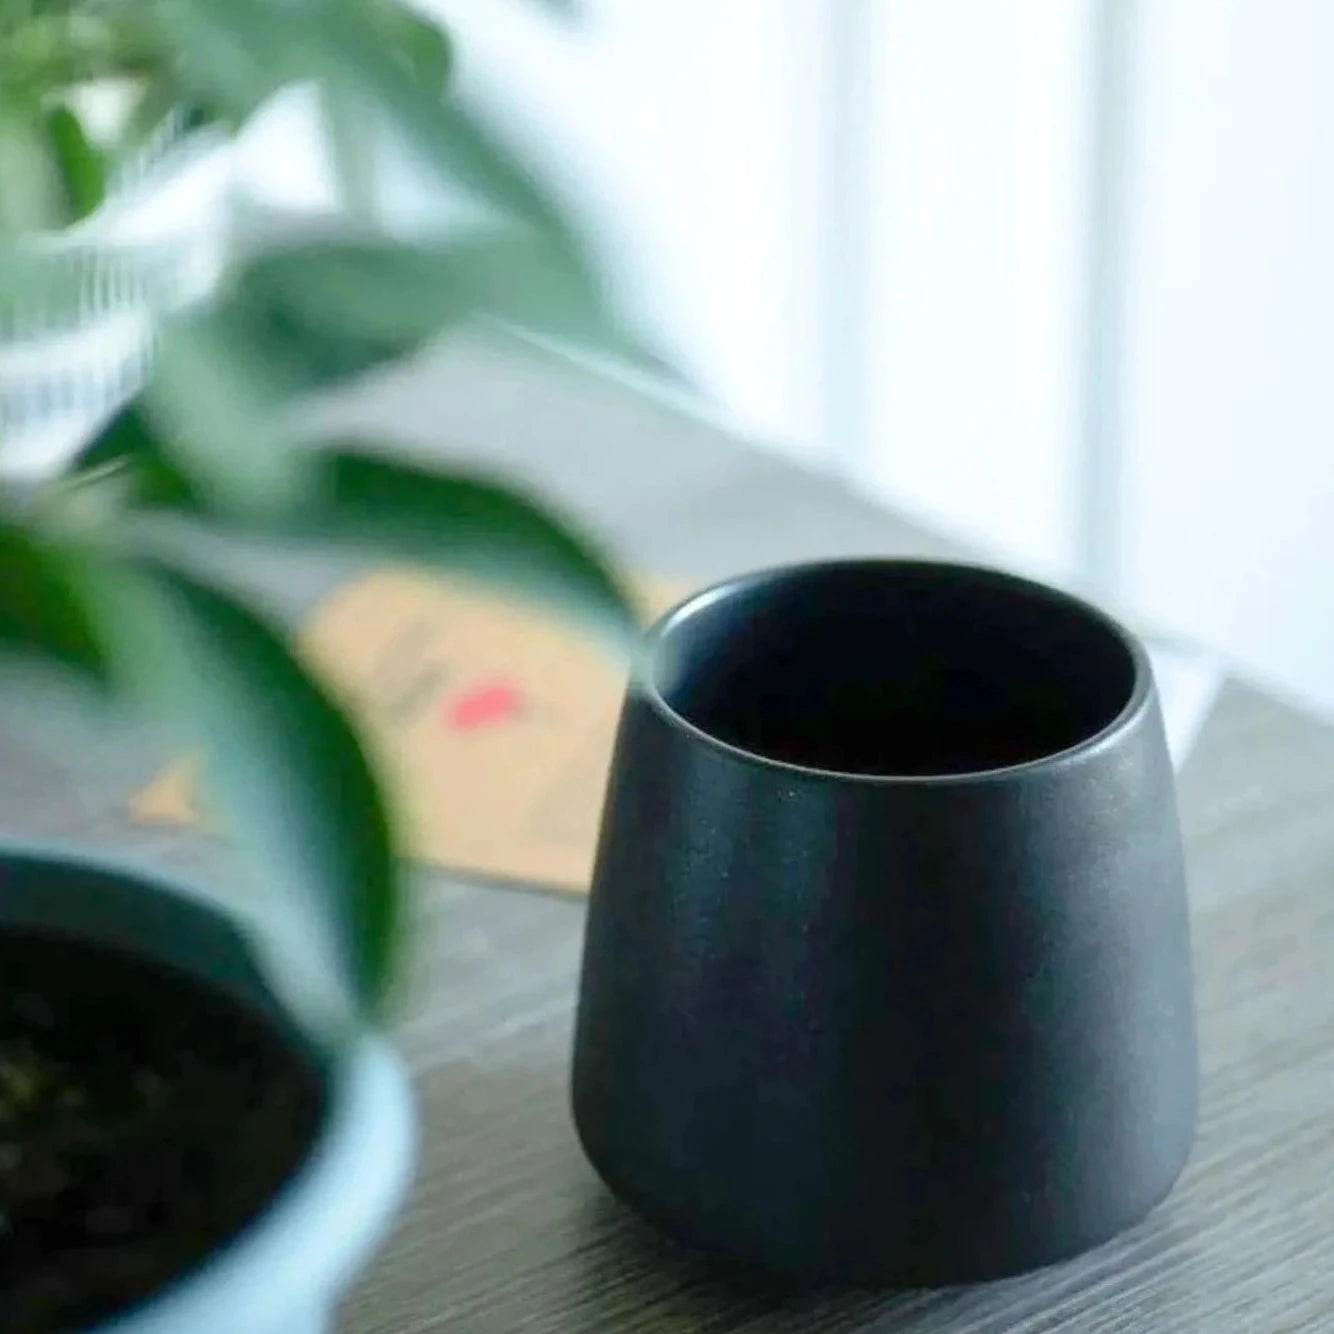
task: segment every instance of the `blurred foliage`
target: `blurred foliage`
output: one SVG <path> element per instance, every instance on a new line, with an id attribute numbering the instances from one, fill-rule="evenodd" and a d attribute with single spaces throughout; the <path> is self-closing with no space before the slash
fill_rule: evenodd
<path id="1" fill-rule="evenodd" d="M 151 76 L 161 62 L 160 47 L 150 8 L 127 0 L 0 0 L 0 88 L 15 105 L 37 106 L 79 84 L 114 76 Z"/>
<path id="2" fill-rule="evenodd" d="M 59 228 L 87 216 L 101 203 L 118 168 L 144 148 L 174 112 L 189 124 L 218 118 L 237 124 L 301 62 L 282 39 L 302 40 L 323 19 L 294 5 L 289 19 L 281 2 L 255 5 L 238 0 L 235 21 L 227 22 L 227 5 L 178 4 L 175 0 L 0 0 L 0 225 L 16 231 Z M 357 0 L 356 29 L 393 70 L 437 98 L 446 86 L 453 59 L 448 35 L 434 23 L 394 0 Z M 97 145 L 76 105 L 80 90 L 111 82 L 118 86 L 124 104 L 115 130 Z"/>
<path id="3" fill-rule="evenodd" d="M 351 0 L 0 1 L 0 29 L 28 52 L 22 99 L 43 111 L 42 124 L 73 212 L 86 211 L 97 189 L 85 140 L 58 111 L 69 83 L 117 71 L 177 90 L 175 101 L 239 123 L 265 96 L 295 79 L 316 81 L 322 98 L 374 112 L 417 149 L 425 169 L 482 206 L 477 226 L 413 243 L 368 231 L 357 213 L 347 235 L 295 236 L 289 227 L 243 241 L 214 295 L 165 324 L 149 381 L 60 476 L 0 494 L 0 653 L 137 700 L 187 731 L 207 753 L 211 786 L 254 861 L 306 923 L 304 935 L 344 1002 L 333 1015 L 313 994 L 295 1003 L 327 1040 L 377 1012 L 394 972 L 400 888 L 392 819 L 354 724 L 287 649 L 281 629 L 198 569 L 189 536 L 198 532 L 347 546 L 458 571 L 569 612 L 621 647 L 634 629 L 629 603 L 613 570 L 581 533 L 499 478 L 434 472 L 393 458 L 373 441 L 310 441 L 299 410 L 311 392 L 344 383 L 465 321 L 498 320 L 594 352 L 660 368 L 608 309 L 592 258 L 552 197 L 515 157 L 464 109 L 441 97 L 452 54 L 447 37 L 395 6 Z M 18 241 L 0 251 L 0 301 L 47 299 Z"/>

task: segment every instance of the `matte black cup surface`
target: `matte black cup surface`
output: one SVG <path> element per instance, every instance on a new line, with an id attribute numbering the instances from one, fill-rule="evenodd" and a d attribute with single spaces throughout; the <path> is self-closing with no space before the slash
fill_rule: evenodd
<path id="1" fill-rule="evenodd" d="M 1195 1124 L 1196 1064 L 1188 926 L 1172 776 L 1152 674 L 1138 642 L 1100 612 L 1053 590 L 989 570 L 913 562 L 867 561 L 800 567 L 740 578 L 691 598 L 650 631 L 623 710 L 590 903 L 574 1062 L 574 1116 L 589 1157 L 615 1192 L 681 1239 L 781 1272 L 897 1283 L 947 1283 L 1008 1274 L 1076 1254 L 1133 1224 L 1167 1193 L 1186 1159 Z"/>

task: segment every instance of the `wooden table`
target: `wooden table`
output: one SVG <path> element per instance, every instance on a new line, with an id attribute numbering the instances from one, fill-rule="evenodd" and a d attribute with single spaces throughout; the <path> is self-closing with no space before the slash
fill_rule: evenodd
<path id="1" fill-rule="evenodd" d="M 1228 684 L 1180 780 L 1191 879 L 1204 1077 L 1199 1143 L 1177 1191 L 1142 1226 L 1090 1255 L 1039 1274 L 971 1289 L 901 1294 L 790 1291 L 737 1279 L 661 1240 L 610 1200 L 579 1153 L 567 1108 L 567 1066 L 583 910 L 578 900 L 422 874 L 418 968 L 399 1035 L 418 1076 L 426 1138 L 419 1185 L 396 1238 L 348 1304 L 344 1334 L 416 1334 L 453 1329 L 489 1334 L 683 1334 L 687 1331 L 886 1331 L 983 1334 L 1334 1329 L 1334 731 L 1240 683 Z M 630 563 L 665 574 L 711 576 L 781 560 L 841 554 L 950 554 L 949 546 L 823 480 L 630 397 L 571 387 L 542 365 L 517 374 L 484 347 L 461 347 L 402 372 L 347 407 L 344 418 L 432 450 L 445 442 L 525 474 L 595 521 Z M 0 708 L 0 815 L 8 828 L 45 837 L 78 836 L 176 868 L 206 866 L 213 852 L 192 836 L 129 829 L 122 815 L 124 795 L 150 761 L 118 740 L 62 750 L 23 710 Z M 323 563 L 284 568 L 281 596 L 295 612 L 331 580 Z"/>

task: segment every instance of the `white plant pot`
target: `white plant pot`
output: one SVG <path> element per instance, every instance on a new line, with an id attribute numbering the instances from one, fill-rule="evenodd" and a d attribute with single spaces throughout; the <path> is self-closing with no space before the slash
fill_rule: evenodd
<path id="1" fill-rule="evenodd" d="M 58 471 L 93 429 L 143 384 L 160 318 L 208 294 L 216 284 L 225 258 L 233 145 L 217 130 L 191 133 L 158 152 L 87 219 L 63 231 L 32 236 L 22 241 L 23 263 L 45 271 L 71 294 L 66 300 L 0 313 L 0 477 L 34 480 Z"/>

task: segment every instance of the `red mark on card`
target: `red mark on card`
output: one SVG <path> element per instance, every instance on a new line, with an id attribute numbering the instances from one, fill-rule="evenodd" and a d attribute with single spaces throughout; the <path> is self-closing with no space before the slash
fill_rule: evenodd
<path id="1" fill-rule="evenodd" d="M 495 725 L 512 719 L 522 711 L 522 696 L 517 686 L 510 679 L 496 678 L 475 685 L 449 704 L 446 711 L 446 722 L 455 731 L 472 731 Z"/>

